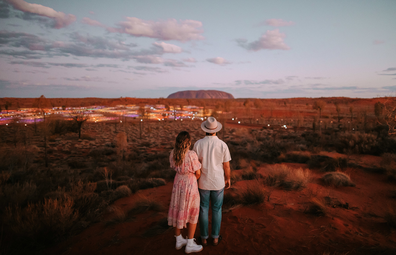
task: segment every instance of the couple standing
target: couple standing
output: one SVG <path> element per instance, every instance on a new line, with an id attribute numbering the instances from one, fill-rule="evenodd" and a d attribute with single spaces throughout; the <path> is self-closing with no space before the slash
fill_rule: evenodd
<path id="1" fill-rule="evenodd" d="M 209 202 L 211 202 L 212 212 L 212 232 L 213 244 L 217 245 L 221 239 L 220 232 L 222 213 L 222 209 L 224 190 L 231 186 L 230 177 L 230 167 L 229 162 L 231 158 L 228 146 L 216 136 L 216 133 L 221 130 L 222 126 L 214 117 L 210 117 L 201 124 L 201 129 L 207 134 L 204 138 L 199 140 L 195 143 L 192 151 L 189 149 L 191 145 L 191 139 L 189 133 L 185 131 L 180 132 L 176 139 L 175 147 L 170 154 L 170 165 L 177 173 L 174 180 L 172 194 L 168 216 L 168 225 L 175 227 L 176 247 L 178 250 L 185 246 L 185 253 L 200 252 L 207 243 L 208 235 L 209 211 Z M 195 244 L 194 235 L 199 217 L 202 245 Z M 181 234 L 181 230 L 187 227 L 188 231 L 188 235 L 186 240 Z"/>

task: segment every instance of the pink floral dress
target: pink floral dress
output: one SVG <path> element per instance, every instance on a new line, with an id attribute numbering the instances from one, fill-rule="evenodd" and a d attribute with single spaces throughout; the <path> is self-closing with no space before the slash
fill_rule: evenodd
<path id="1" fill-rule="evenodd" d="M 170 155 L 170 165 L 177 173 L 175 177 L 173 187 L 170 205 L 168 215 L 168 225 L 181 229 L 185 228 L 187 223 L 191 223 L 194 224 L 198 222 L 199 211 L 200 207 L 200 199 L 195 172 L 201 168 L 201 164 L 198 160 L 197 154 L 193 151 L 190 150 L 186 152 L 182 165 L 176 167 L 173 157 L 173 150 Z"/>

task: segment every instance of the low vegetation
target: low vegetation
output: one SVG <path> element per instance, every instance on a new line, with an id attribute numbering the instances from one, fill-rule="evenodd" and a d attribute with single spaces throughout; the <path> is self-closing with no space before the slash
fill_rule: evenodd
<path id="1" fill-rule="evenodd" d="M 270 166 L 266 169 L 266 174 L 267 174 L 264 178 L 264 184 L 268 186 L 278 187 L 287 190 L 300 190 L 306 187 L 311 180 L 311 172 L 307 169 L 301 169 L 303 168 L 295 169 L 291 168 L 283 164 L 278 164 Z"/>
<path id="2" fill-rule="evenodd" d="M 331 173 L 327 173 L 322 176 L 321 179 L 325 185 L 337 187 L 353 187 L 356 185 L 351 181 L 350 176 L 345 173 L 341 172 L 329 172 Z"/>

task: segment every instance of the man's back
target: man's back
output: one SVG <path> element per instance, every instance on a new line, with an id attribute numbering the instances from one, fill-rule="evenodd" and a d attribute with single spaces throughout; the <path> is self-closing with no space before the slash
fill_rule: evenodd
<path id="1" fill-rule="evenodd" d="M 221 140 L 216 136 L 205 136 L 204 138 L 197 141 L 194 145 L 194 150 L 197 154 L 199 159 L 202 163 L 201 176 L 199 180 L 199 188 L 205 190 L 219 190 L 223 189 L 225 185 L 224 176 L 223 162 L 227 162 L 231 160 L 230 152 L 226 143 Z"/>

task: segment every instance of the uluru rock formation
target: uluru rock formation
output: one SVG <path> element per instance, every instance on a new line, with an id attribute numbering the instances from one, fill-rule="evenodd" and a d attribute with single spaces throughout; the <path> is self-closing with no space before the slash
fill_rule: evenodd
<path id="1" fill-rule="evenodd" d="M 233 95 L 230 94 L 222 91 L 212 90 L 188 90 L 184 91 L 180 91 L 169 95 L 167 98 L 172 99 L 178 98 L 191 99 L 234 99 Z"/>

